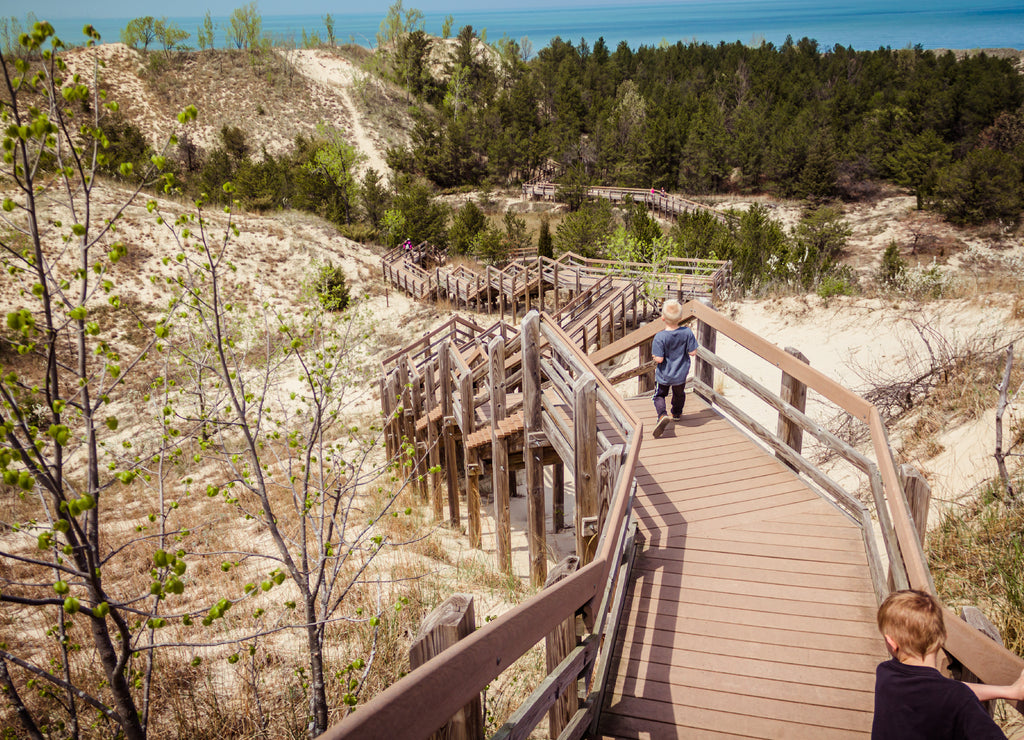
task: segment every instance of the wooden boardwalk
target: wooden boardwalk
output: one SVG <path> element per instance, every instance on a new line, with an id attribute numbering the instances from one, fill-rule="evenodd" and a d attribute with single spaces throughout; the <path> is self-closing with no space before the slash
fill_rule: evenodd
<path id="1" fill-rule="evenodd" d="M 642 445 L 634 516 L 646 542 L 637 561 L 611 667 L 612 672 L 598 729 L 604 738 L 853 738 L 870 736 L 875 665 L 887 656 L 875 625 L 876 604 L 860 529 L 843 513 L 817 495 L 790 470 L 689 392 L 683 421 L 671 426 L 657 441 L 648 434 Z M 644 398 L 628 400 L 629 407 L 650 430 L 655 424 L 653 404 Z"/>

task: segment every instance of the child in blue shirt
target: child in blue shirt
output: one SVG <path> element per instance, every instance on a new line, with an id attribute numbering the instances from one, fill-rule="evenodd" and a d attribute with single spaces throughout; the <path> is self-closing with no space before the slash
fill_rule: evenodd
<path id="1" fill-rule="evenodd" d="M 664 302 L 661 319 L 665 322 L 665 329 L 658 332 L 653 339 L 652 352 L 656 365 L 655 378 L 657 386 L 653 400 L 658 417 L 653 433 L 654 438 L 660 437 L 667 427 L 669 420 L 666 410 L 666 398 L 671 390 L 671 409 L 672 419 L 678 421 L 681 417 L 685 400 L 684 387 L 690 367 L 690 358 L 696 354 L 698 347 L 697 339 L 689 328 L 679 326 L 683 312 L 682 306 L 677 300 L 671 299 Z"/>

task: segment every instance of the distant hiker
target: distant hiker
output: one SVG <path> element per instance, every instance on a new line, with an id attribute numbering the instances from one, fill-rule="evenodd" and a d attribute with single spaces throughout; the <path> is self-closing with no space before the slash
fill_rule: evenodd
<path id="1" fill-rule="evenodd" d="M 938 658 L 946 638 L 943 611 L 937 600 L 926 591 L 904 590 L 891 593 L 878 609 L 877 623 L 892 659 L 879 664 L 876 671 L 875 701 L 871 740 L 1005 740 L 1005 735 L 990 717 L 980 702 L 997 698 L 1024 701 L 1024 671 L 1014 684 L 1004 686 L 964 683 L 943 676 L 938 669 Z"/>
<path id="2" fill-rule="evenodd" d="M 652 344 L 652 354 L 656 365 L 655 378 L 657 385 L 653 401 L 658 417 L 657 423 L 653 431 L 653 437 L 658 438 L 664 432 L 670 420 L 666 412 L 666 398 L 671 390 L 671 408 L 672 420 L 680 420 L 685 400 L 685 383 L 690 367 L 690 360 L 697 352 L 698 344 L 693 332 L 687 327 L 679 327 L 683 310 L 678 300 L 670 299 L 664 303 L 661 317 L 666 327 L 655 335 Z"/>

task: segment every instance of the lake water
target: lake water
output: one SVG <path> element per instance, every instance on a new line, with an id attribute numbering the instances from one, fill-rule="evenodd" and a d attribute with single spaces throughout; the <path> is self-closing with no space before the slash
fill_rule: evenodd
<path id="1" fill-rule="evenodd" d="M 925 48 L 1024 48 L 1024 4 L 1018 0 L 978 0 L 969 4 L 958 0 L 905 1 L 891 0 L 729 0 L 630 4 L 615 0 L 585 8 L 546 7 L 515 10 L 467 10 L 454 12 L 453 36 L 464 24 L 487 32 L 487 40 L 493 42 L 504 36 L 517 40 L 528 37 L 535 53 L 556 36 L 577 43 L 584 38 L 591 44 L 602 36 L 611 51 L 623 40 L 633 48 L 683 41 L 759 43 L 763 40 L 779 46 L 787 37 L 816 39 L 824 49 L 839 44 L 861 50 L 919 45 Z M 263 16 L 263 30 L 277 40 L 301 44 L 303 30 L 327 38 L 321 15 Z M 336 39 L 372 47 L 384 13 L 364 14 L 333 13 Z M 88 21 L 97 27 L 105 41 L 117 41 L 128 18 L 50 19 L 66 43 L 81 43 L 81 26 Z M 169 17 L 192 36 L 186 43 L 195 44 L 196 30 L 203 19 L 196 17 Z M 445 13 L 425 13 L 425 31 L 439 36 Z M 225 42 L 221 27 L 228 19 L 214 17 L 220 47 Z"/>

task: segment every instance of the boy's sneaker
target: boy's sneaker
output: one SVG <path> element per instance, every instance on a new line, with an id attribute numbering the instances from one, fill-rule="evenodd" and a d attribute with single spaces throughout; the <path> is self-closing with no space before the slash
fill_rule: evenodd
<path id="1" fill-rule="evenodd" d="M 673 415 L 671 419 L 675 422 L 677 422 L 681 421 L 682 417 L 681 413 L 680 415 Z"/>
<path id="2" fill-rule="evenodd" d="M 653 436 L 658 439 L 663 433 L 667 427 L 670 420 L 668 415 L 661 415 L 658 419 L 657 423 L 653 431 Z"/>

